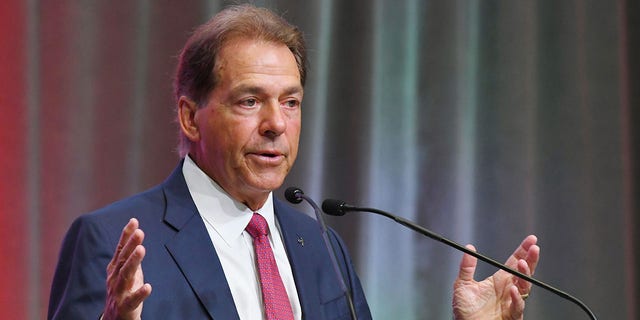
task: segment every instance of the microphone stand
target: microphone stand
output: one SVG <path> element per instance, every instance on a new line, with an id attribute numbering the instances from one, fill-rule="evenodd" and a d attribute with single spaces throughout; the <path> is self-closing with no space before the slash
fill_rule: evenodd
<path id="1" fill-rule="evenodd" d="M 349 211 L 354 211 L 369 212 L 381 215 L 391 219 L 398 223 L 415 231 L 423 235 L 461 251 L 487 263 L 493 266 L 545 289 L 578 305 L 583 310 L 587 313 L 592 320 L 597 320 L 596 316 L 583 302 L 569 294 L 554 287 L 510 268 L 490 258 L 469 249 L 421 226 L 403 218 L 378 209 L 372 208 L 351 206 L 340 200 L 327 199 L 323 203 L 322 207 L 324 212 L 331 215 L 343 215 Z"/>
<path id="2" fill-rule="evenodd" d="M 305 195 L 301 189 L 294 187 L 290 187 L 285 190 L 285 198 L 290 202 L 296 204 L 300 203 L 303 199 L 313 207 L 317 220 L 321 229 L 321 233 L 332 263 L 333 268 L 335 272 L 342 291 L 345 293 L 350 311 L 351 319 L 356 320 L 358 319 L 356 314 L 352 296 L 350 290 L 348 290 L 345 283 L 344 276 L 338 265 L 333 246 L 328 236 L 328 231 L 321 212 L 322 212 L 315 202 L 309 197 Z"/>

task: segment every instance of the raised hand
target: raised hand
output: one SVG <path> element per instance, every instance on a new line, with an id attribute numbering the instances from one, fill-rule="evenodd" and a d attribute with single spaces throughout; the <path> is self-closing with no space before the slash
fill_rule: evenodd
<path id="1" fill-rule="evenodd" d="M 477 264 L 477 258 L 464 254 L 460 266 L 459 275 L 454 284 L 453 305 L 453 311 L 455 319 L 482 319 L 519 320 L 523 319 L 525 300 L 528 296 L 531 289 L 531 284 L 514 276 L 507 272 L 500 270 L 484 280 L 479 282 L 473 280 Z M 508 259 L 506 265 L 526 275 L 533 275 L 539 259 L 540 249 L 536 244 L 537 240 L 536 236 L 530 235 L 524 239 L 520 245 Z M 475 251 L 471 244 L 466 247 Z"/>
<path id="2" fill-rule="evenodd" d="M 124 228 L 115 252 L 113 257 L 107 267 L 107 296 L 103 319 L 108 320 L 140 319 L 142 310 L 143 302 L 151 293 L 151 285 L 147 283 L 145 285 L 141 263 L 145 255 L 145 249 L 142 245 L 144 238 L 144 233 L 139 227 L 137 219 L 132 218 Z"/>

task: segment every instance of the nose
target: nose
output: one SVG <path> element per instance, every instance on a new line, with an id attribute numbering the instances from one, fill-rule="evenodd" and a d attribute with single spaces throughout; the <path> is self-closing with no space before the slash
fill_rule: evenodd
<path id="1" fill-rule="evenodd" d="M 260 132 L 262 135 L 270 138 L 274 138 L 282 134 L 286 129 L 286 116 L 283 111 L 280 105 L 279 101 L 271 101 L 261 107 L 261 115 L 262 119 L 261 123 Z"/>

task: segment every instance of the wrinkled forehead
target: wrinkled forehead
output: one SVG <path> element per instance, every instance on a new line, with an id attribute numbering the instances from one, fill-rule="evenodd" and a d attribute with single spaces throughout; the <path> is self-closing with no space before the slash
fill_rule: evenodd
<path id="1" fill-rule="evenodd" d="M 256 39 L 241 37 L 227 40 L 217 53 L 212 72 L 213 71 L 216 83 L 220 81 L 223 75 L 231 75 L 241 73 L 261 73 L 275 75 L 289 76 L 294 75 L 300 83 L 301 77 L 299 67 L 294 55 L 288 47 L 282 43 L 260 39 Z"/>

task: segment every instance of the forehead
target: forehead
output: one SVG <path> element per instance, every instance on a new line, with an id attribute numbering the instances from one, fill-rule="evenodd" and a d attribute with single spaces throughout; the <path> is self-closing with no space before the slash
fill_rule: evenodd
<path id="1" fill-rule="evenodd" d="M 297 63 L 293 54 L 285 44 L 262 40 L 241 38 L 236 38 L 225 43 L 219 52 L 215 64 L 214 69 L 218 77 L 226 76 L 232 76 L 246 73 L 259 75 L 260 74 L 270 75 L 293 76 L 300 80 L 300 74 Z"/>

